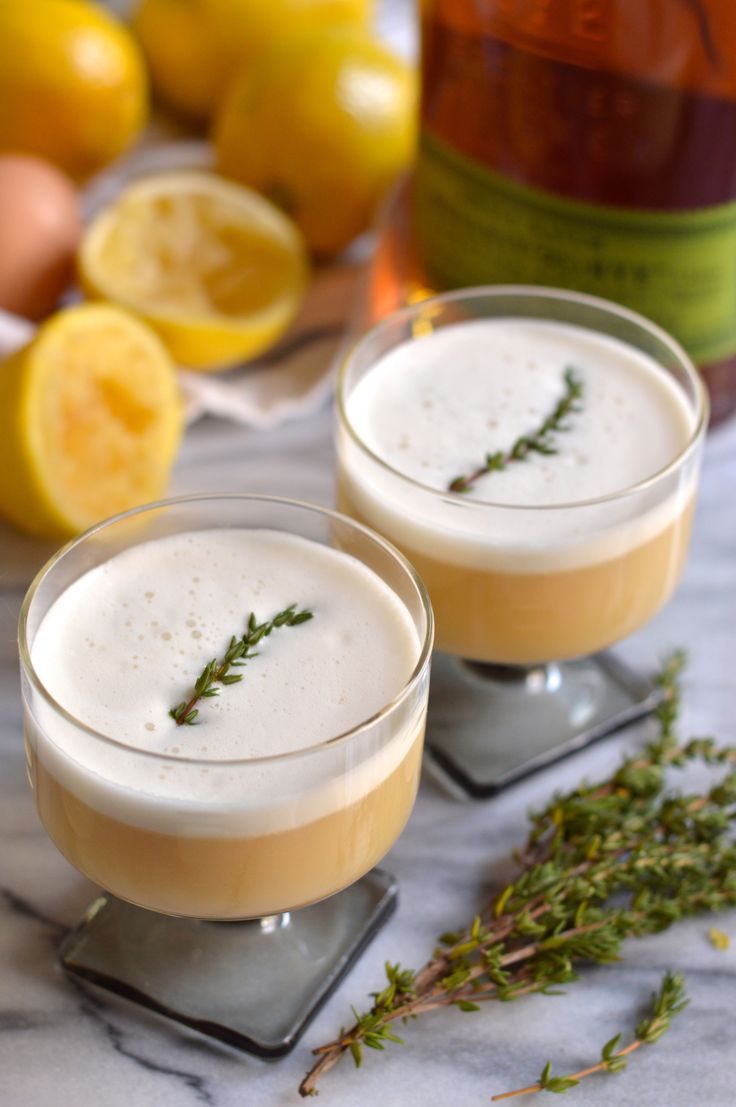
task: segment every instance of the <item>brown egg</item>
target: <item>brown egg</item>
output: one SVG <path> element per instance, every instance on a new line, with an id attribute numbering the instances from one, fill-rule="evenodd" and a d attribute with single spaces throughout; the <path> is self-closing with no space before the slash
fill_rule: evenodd
<path id="1" fill-rule="evenodd" d="M 19 154 L 0 154 L 0 307 L 36 321 L 52 310 L 72 278 L 75 252 L 81 233 L 81 221 L 77 191 L 72 183 L 61 170 L 38 158 Z"/>

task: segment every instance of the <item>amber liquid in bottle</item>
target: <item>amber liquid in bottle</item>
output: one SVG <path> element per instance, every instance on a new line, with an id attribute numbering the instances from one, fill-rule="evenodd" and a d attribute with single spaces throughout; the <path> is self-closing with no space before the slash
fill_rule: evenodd
<path id="1" fill-rule="evenodd" d="M 436 288 L 499 282 L 525 282 L 575 288 L 622 302 L 655 320 L 680 339 L 702 369 L 710 387 L 714 420 L 736 409 L 736 48 L 736 3 L 732 0 L 424 0 L 422 7 L 422 70 L 421 147 L 413 190 L 414 232 L 426 284 Z"/>

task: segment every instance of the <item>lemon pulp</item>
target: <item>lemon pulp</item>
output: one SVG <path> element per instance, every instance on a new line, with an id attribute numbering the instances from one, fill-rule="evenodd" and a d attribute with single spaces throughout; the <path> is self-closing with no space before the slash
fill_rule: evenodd
<path id="1" fill-rule="evenodd" d="M 39 330 L 32 342 L 0 365 L 0 433 L 4 442 L 4 463 L 0 470 L 0 513 L 25 531 L 54 539 L 74 535 L 105 517 L 162 496 L 182 433 L 181 404 L 174 365 L 162 344 L 148 328 L 121 310 L 104 305 L 84 304 L 58 313 Z"/>
<path id="2" fill-rule="evenodd" d="M 136 312 L 154 327 L 179 363 L 197 369 L 221 368 L 262 351 L 283 333 L 301 303 L 308 272 L 305 249 L 298 231 L 271 203 L 249 190 L 206 173 L 185 172 L 156 175 L 131 185 L 93 221 L 83 240 L 79 265 L 84 286 L 92 295 L 118 303 Z"/>

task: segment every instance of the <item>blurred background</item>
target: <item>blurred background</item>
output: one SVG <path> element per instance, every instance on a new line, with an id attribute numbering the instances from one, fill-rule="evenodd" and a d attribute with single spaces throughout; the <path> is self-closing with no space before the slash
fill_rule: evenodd
<path id="1" fill-rule="evenodd" d="M 736 33 L 736 10 L 729 0 L 616 0 L 606 6 L 530 0 L 424 0 L 419 11 L 407 0 L 0 0 L 0 429 L 6 452 L 0 475 L 0 518 L 27 534 L 57 543 L 110 514 L 164 495 L 186 428 L 205 414 L 265 430 L 316 412 L 329 400 L 334 362 L 348 338 L 385 313 L 436 289 L 486 283 L 533 283 L 581 289 L 630 305 L 671 331 L 699 364 L 710 388 L 714 423 L 728 418 L 736 405 L 736 56 L 724 46 Z"/>
<path id="2" fill-rule="evenodd" d="M 263 428 L 310 413 L 324 403 L 330 392 L 330 370 L 353 304 L 354 281 L 371 249 L 365 238 L 388 191 L 413 160 L 416 140 L 416 20 L 410 3 L 349 0 L 145 0 L 101 5 L 83 0 L 35 0 L 27 5 L 0 3 L 0 422 L 6 431 L 7 464 L 0 480 L 0 515 L 23 532 L 58 542 L 108 514 L 164 495 L 185 427 L 207 413 Z"/>

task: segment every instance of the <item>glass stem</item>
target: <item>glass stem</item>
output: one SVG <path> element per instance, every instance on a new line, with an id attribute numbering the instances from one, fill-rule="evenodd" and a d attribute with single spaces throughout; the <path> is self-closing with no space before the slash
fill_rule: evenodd
<path id="1" fill-rule="evenodd" d="M 506 685 L 516 685 L 530 694 L 548 693 L 558 691 L 562 682 L 562 674 L 559 664 L 555 662 L 541 663 L 533 665 L 509 665 L 470 661 L 462 661 L 461 664 L 470 672 L 476 676 L 491 683 Z"/>

